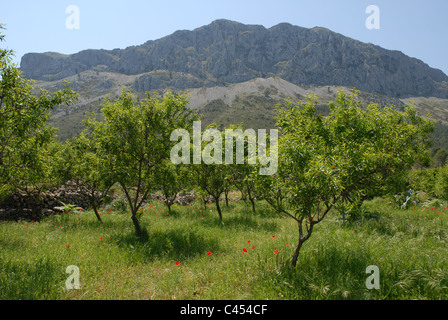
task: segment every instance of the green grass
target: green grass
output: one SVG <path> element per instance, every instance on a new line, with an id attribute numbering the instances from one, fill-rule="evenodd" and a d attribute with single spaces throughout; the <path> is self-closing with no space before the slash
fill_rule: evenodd
<path id="1" fill-rule="evenodd" d="M 232 300 L 263 299 L 448 299 L 448 208 L 428 210 L 419 209 L 403 211 L 392 208 L 386 200 L 376 199 L 365 204 L 365 208 L 372 215 L 352 224 L 340 224 L 333 213 L 317 226 L 311 238 L 303 247 L 296 268 L 289 265 L 297 239 L 297 227 L 292 219 L 278 215 L 263 203 L 258 203 L 258 212 L 254 214 L 243 202 L 231 202 L 229 209 L 224 206 L 224 223 L 220 223 L 213 204 L 203 212 L 197 205 L 176 208 L 169 216 L 161 203 L 154 203 L 144 208 L 141 221 L 150 236 L 145 242 L 136 238 L 129 213 L 101 210 L 103 223 L 99 223 L 92 212 L 74 212 L 49 217 L 42 221 L 0 222 L 0 299 L 194 299 L 228 299 Z M 366 267 L 374 264 L 380 269 L 380 290 L 367 290 L 365 283 L 367 278 Z M 64 285 L 69 274 L 64 271 L 71 265 L 77 265 L 80 273 L 80 290 L 67 290 Z"/>

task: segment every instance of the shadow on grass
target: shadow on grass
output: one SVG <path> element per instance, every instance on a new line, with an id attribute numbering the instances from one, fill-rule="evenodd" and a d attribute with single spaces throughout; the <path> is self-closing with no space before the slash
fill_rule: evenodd
<path id="1" fill-rule="evenodd" d="M 366 268 L 373 264 L 370 254 L 358 250 L 343 248 L 331 244 L 329 247 L 319 247 L 319 249 L 310 251 L 301 251 L 296 268 L 291 265 L 291 257 L 279 261 L 276 269 L 265 274 L 265 280 L 267 284 L 277 287 L 286 299 L 364 299 L 368 296 L 370 297 L 381 294 L 375 290 L 366 290 L 366 280 L 369 275 L 366 272 Z"/>
<path id="2" fill-rule="evenodd" d="M 278 230 L 278 225 L 276 222 L 257 219 L 248 215 L 243 215 L 227 217 L 223 213 L 223 222 L 217 218 L 213 219 L 205 219 L 201 221 L 201 225 L 208 227 L 232 227 L 236 228 L 240 230 L 263 230 L 268 232 L 273 232 Z"/>
<path id="3" fill-rule="evenodd" d="M 192 258 L 199 255 L 204 255 L 210 251 L 215 252 L 220 250 L 220 242 L 216 239 L 212 238 L 208 238 L 198 233 L 191 230 L 177 229 L 179 230 L 161 231 L 145 231 L 144 237 L 137 237 L 135 232 L 120 236 L 118 235 L 113 238 L 119 247 L 126 249 L 130 248 L 141 256 L 150 261 L 162 257 L 178 260 Z"/>
<path id="4" fill-rule="evenodd" d="M 0 261 L 0 300 L 32 300 L 46 298 L 55 298 L 56 292 L 48 292 L 53 288 L 58 288 L 57 284 L 64 285 L 63 278 L 68 275 L 54 265 L 50 261 L 42 259 L 36 262 L 28 263 L 20 262 Z"/>
<path id="5" fill-rule="evenodd" d="M 389 236 L 393 236 L 397 231 L 394 225 L 390 221 L 381 211 L 369 209 L 368 211 L 364 212 L 361 216 L 356 219 L 352 221 L 348 220 L 344 220 L 338 216 L 335 220 L 336 222 L 341 228 L 349 230 L 354 229 L 361 227 L 363 231 L 369 234 L 377 234 Z"/>
<path id="6" fill-rule="evenodd" d="M 21 249 L 26 245 L 25 241 L 22 240 L 24 239 L 12 239 L 8 238 L 6 239 L 0 239 L 0 247 L 3 250 L 7 248 L 7 249 L 12 251 Z"/>

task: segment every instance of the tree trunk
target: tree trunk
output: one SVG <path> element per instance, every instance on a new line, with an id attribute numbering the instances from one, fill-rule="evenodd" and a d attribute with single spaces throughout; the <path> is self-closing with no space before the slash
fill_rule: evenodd
<path id="1" fill-rule="evenodd" d="M 143 230 L 140 225 L 139 221 L 134 212 L 132 214 L 132 221 L 133 221 L 136 233 L 139 238 L 143 238 L 144 237 L 144 233 Z"/>
<path id="2" fill-rule="evenodd" d="M 222 214 L 219 202 L 219 197 L 214 199 L 216 200 L 215 201 L 216 205 L 220 220 L 222 221 Z"/>
<path id="3" fill-rule="evenodd" d="M 98 220 L 98 221 L 102 222 L 102 220 L 99 214 L 98 209 L 99 206 L 101 202 L 101 198 L 98 202 L 97 200 L 94 189 L 92 188 L 90 196 L 90 201 L 93 208 L 95 214 Z"/>
<path id="4" fill-rule="evenodd" d="M 313 231 L 314 225 L 310 218 L 310 226 L 308 230 L 307 229 L 307 233 L 304 237 L 303 234 L 302 223 L 302 219 L 301 219 L 297 222 L 299 222 L 299 241 L 297 246 L 295 250 L 293 255 L 292 262 L 293 267 L 295 267 L 297 263 L 298 257 L 303 243 L 309 239 Z"/>
<path id="5" fill-rule="evenodd" d="M 255 202 L 253 198 L 250 198 L 251 204 L 252 204 L 252 208 L 253 212 L 256 212 L 255 207 Z"/>
<path id="6" fill-rule="evenodd" d="M 304 242 L 305 241 L 299 240 L 299 242 L 296 248 L 295 249 L 292 260 L 292 264 L 294 268 L 295 267 L 297 263 L 298 258 L 300 251 L 301 248 Z"/>
<path id="7" fill-rule="evenodd" d="M 228 192 L 225 192 L 225 195 L 226 207 L 229 207 L 228 196 Z"/>
<path id="8" fill-rule="evenodd" d="M 171 204 L 169 200 L 166 200 L 165 203 L 168 209 L 169 213 L 171 213 Z"/>
<path id="9" fill-rule="evenodd" d="M 98 209 L 96 204 L 93 204 L 93 206 L 94 212 L 99 222 L 102 222 L 102 220 L 99 214 Z"/>

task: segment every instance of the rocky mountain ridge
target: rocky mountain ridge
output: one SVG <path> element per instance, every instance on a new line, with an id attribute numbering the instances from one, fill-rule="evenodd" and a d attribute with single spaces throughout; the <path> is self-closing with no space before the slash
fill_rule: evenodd
<path id="1" fill-rule="evenodd" d="M 309 29 L 282 23 L 268 29 L 258 25 L 248 25 L 226 20 L 216 20 L 210 24 L 191 31 L 186 30 L 178 31 L 160 39 L 124 49 L 104 50 L 86 50 L 70 55 L 55 53 L 30 53 L 23 56 L 21 63 L 21 69 L 25 77 L 48 82 L 61 81 L 88 71 L 98 74 L 108 72 L 133 78 L 129 86 L 140 92 L 169 88 L 180 89 L 223 86 L 248 81 L 252 79 L 277 77 L 299 86 L 336 86 L 355 87 L 363 91 L 381 94 L 396 98 L 427 97 L 448 98 L 448 76 L 441 71 L 430 67 L 420 60 L 409 57 L 398 51 L 387 50 L 375 45 L 361 42 L 323 28 L 315 28 Z M 98 85 L 107 87 L 111 84 L 99 81 Z"/>

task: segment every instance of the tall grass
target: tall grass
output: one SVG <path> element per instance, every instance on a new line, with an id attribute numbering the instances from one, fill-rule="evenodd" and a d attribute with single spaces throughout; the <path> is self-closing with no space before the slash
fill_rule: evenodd
<path id="1" fill-rule="evenodd" d="M 297 267 L 291 267 L 290 261 L 297 239 L 297 227 L 291 219 L 277 214 L 262 202 L 258 204 L 258 212 L 254 213 L 242 202 L 231 202 L 229 207 L 224 207 L 222 224 L 213 205 L 204 210 L 200 204 L 175 208 L 170 214 L 161 203 L 151 203 L 143 209 L 142 224 L 148 231 L 149 238 L 143 241 L 136 238 L 129 212 L 101 210 L 103 223 L 99 223 L 92 212 L 74 212 L 52 216 L 40 221 L 0 222 L 0 299 L 249 299 L 448 299 L 448 211 L 444 208 L 431 210 L 415 209 L 405 211 L 393 209 L 386 200 L 376 199 L 365 204 L 365 210 L 371 214 L 352 224 L 343 224 L 336 220 L 336 214 L 332 213 L 319 225 L 301 251 Z M 380 289 L 367 290 L 366 285 L 366 267 L 374 264 L 380 269 Z M 67 290 L 65 285 L 68 275 L 65 268 L 76 264 L 80 273 L 80 290 Z"/>

